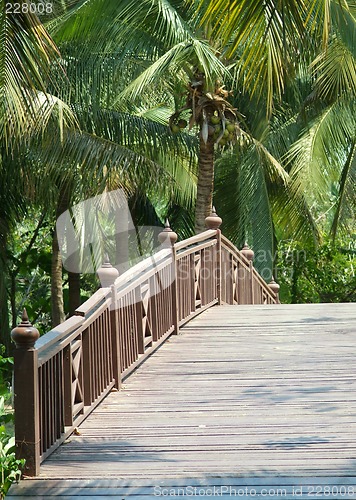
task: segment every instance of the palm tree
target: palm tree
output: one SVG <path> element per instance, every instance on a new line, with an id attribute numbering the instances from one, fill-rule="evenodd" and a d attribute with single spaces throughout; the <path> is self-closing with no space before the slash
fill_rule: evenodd
<path id="1" fill-rule="evenodd" d="M 323 206 L 332 216 L 327 229 L 334 242 L 338 232 L 344 231 L 348 234 L 355 230 L 354 222 L 356 213 L 355 178 L 356 174 L 355 167 L 356 122 L 355 117 L 356 79 L 355 37 L 356 11 L 354 6 L 331 1 L 330 10 L 330 34 L 326 48 L 315 57 L 311 64 L 313 79 L 313 87 L 302 108 L 304 119 L 300 135 L 290 149 L 287 158 L 293 182 L 298 190 L 305 193 L 309 202 Z"/>
<path id="2" fill-rule="evenodd" d="M 143 101 L 148 94 L 167 97 L 167 91 L 171 92 L 178 87 L 182 93 L 175 95 L 175 111 L 172 117 L 171 124 L 173 131 L 188 117 L 191 126 L 198 125 L 200 146 L 196 209 L 196 231 L 203 230 L 205 217 L 211 208 L 214 170 L 214 143 L 224 141 L 223 137 L 215 136 L 211 126 L 211 117 L 220 118 L 222 130 L 226 125 L 226 119 L 236 124 L 240 117 L 229 105 L 227 90 L 232 86 L 259 98 L 270 116 L 274 100 L 281 97 L 288 81 L 294 77 L 298 69 L 297 55 L 309 51 L 312 36 L 318 40 L 320 19 L 323 27 L 319 45 L 324 47 L 327 41 L 329 13 L 328 9 L 321 10 L 322 2 L 298 2 L 290 0 L 286 3 L 276 5 L 272 0 L 267 2 L 260 0 L 252 3 L 246 0 L 237 1 L 231 6 L 225 2 L 191 1 L 191 8 L 184 2 L 171 3 L 160 1 L 138 3 L 131 0 L 123 0 L 118 3 L 107 4 L 106 12 L 102 12 L 100 2 L 93 0 L 79 14 L 80 21 L 58 28 L 58 36 L 80 45 L 85 40 L 92 54 L 102 53 L 109 53 L 122 68 L 130 67 L 133 80 L 121 94 L 115 105 L 121 107 L 123 98 Z M 91 19 L 97 18 L 105 34 L 105 43 L 94 40 L 92 30 L 95 20 L 87 23 L 83 19 L 90 13 Z M 235 141 L 240 131 L 237 126 L 231 131 Z M 229 117 L 225 117 L 225 109 L 230 111 Z M 133 60 L 138 62 L 132 71 Z M 192 19 L 192 11 L 199 12 Z M 218 81 L 227 83 L 227 89 Z M 190 109 L 190 116 L 184 115 Z"/>
<path id="3" fill-rule="evenodd" d="M 55 44 L 34 15 L 30 13 L 16 13 L 8 9 L 8 4 L 2 3 L 0 9 L 0 163 L 2 183 L 0 189 L 0 311 L 1 324 L 0 337 L 2 342 L 9 344 L 8 310 L 6 293 L 7 255 L 6 247 L 10 231 L 24 210 L 24 201 L 28 178 L 22 170 L 22 157 L 19 150 L 20 144 L 25 144 L 34 134 L 43 132 L 49 123 L 60 130 L 73 118 L 70 110 L 60 100 L 48 95 L 47 90 L 51 62 L 59 57 Z"/>
<path id="4" fill-rule="evenodd" d="M 355 195 L 353 187 L 355 180 L 355 93 L 356 89 L 355 32 L 356 11 L 353 3 L 336 1 L 296 2 L 289 0 L 278 5 L 273 1 L 239 1 L 232 4 L 221 1 L 216 2 L 201 0 L 199 4 L 200 23 L 210 23 L 212 36 L 218 37 L 226 46 L 225 57 L 234 57 L 235 84 L 260 100 L 265 101 L 268 117 L 275 113 L 276 100 L 283 98 L 284 102 L 299 92 L 297 87 L 302 75 L 307 75 L 310 82 L 310 90 L 296 112 L 291 124 L 300 131 L 290 146 L 278 155 L 291 179 L 289 186 L 298 198 L 303 194 L 309 204 L 328 205 L 333 185 L 337 188 L 330 231 L 334 240 L 339 227 L 344 223 L 354 221 L 355 207 Z M 287 202 L 287 206 L 295 202 L 295 197 Z"/>
<path id="5" fill-rule="evenodd" d="M 16 77 L 9 73 L 16 67 L 13 61 L 6 61 L 4 72 L 5 76 L 10 75 L 4 89 L 6 98 L 3 102 L 2 121 L 4 125 L 11 95 L 14 101 L 14 109 L 20 117 L 16 122 L 15 114 L 10 116 L 7 133 L 10 134 L 9 124 L 21 122 L 23 109 L 15 106 L 16 89 L 12 86 L 13 80 L 19 83 L 19 92 L 23 92 L 23 102 L 29 101 L 28 125 L 33 123 L 33 135 L 27 130 L 26 141 L 20 141 L 23 137 L 23 130 L 19 128 L 17 141 L 10 142 L 14 137 L 2 136 L 11 158 L 15 145 L 22 155 L 23 162 L 16 170 L 18 180 L 25 179 L 35 197 L 31 201 L 56 212 L 57 216 L 75 202 L 101 191 L 111 185 L 124 187 L 128 193 L 133 192 L 141 185 L 147 189 L 156 185 L 157 176 L 162 180 L 160 194 L 166 198 L 173 196 L 177 199 L 190 199 L 194 190 L 189 165 L 194 154 L 194 146 L 190 137 L 178 137 L 173 141 L 168 127 L 161 124 L 159 116 L 164 110 L 160 107 L 151 110 L 146 107 L 123 113 L 110 108 L 110 103 L 107 99 L 107 88 L 102 92 L 87 87 L 87 72 L 78 73 L 78 65 L 70 64 L 76 55 L 74 47 L 63 54 L 60 67 L 55 63 L 51 68 L 49 53 L 42 68 L 38 69 L 37 79 L 26 74 L 21 86 L 20 72 Z M 1 225 L 2 231 L 2 266 L 6 270 L 6 234 L 10 229 L 8 222 L 10 214 L 14 222 L 21 218 L 16 211 L 24 197 L 15 196 L 21 188 L 22 182 L 12 182 L 14 189 L 9 193 L 10 183 L 6 181 L 0 207 L 6 207 L 6 218 Z M 54 325 L 64 319 L 61 262 L 54 231 L 52 266 L 52 300 Z M 43 26 L 29 15 L 34 29 L 34 41 L 42 41 L 44 50 L 50 44 L 54 55 L 58 57 L 58 50 Z M 77 276 L 69 273 L 71 309 L 78 305 L 78 285 Z M 0 315 L 4 323 L 3 338 L 8 339 L 7 300 L 3 300 L 4 314 Z M 21 53 L 22 43 L 17 57 L 23 63 L 20 69 L 26 68 L 25 56 Z M 6 287 L 4 271 L 0 289 L 5 299 Z M 90 107 L 85 106 L 89 90 L 93 98 Z M 62 120 L 58 128 L 52 116 L 56 113 Z M 68 66 L 67 78 L 60 74 L 64 65 Z M 14 196 L 13 210 L 5 200 L 12 201 L 12 192 Z M 21 30 L 20 36 L 24 35 L 23 46 L 26 42 L 26 32 Z M 29 90 L 25 77 L 34 84 Z M 7 168 L 8 177 L 14 181 L 11 171 Z M 48 80 L 40 81 L 40 75 L 45 75 Z M 29 64 L 29 71 L 36 69 Z M 2 161 L 1 166 L 5 169 L 6 165 Z M 13 22 L 15 29 L 20 26 Z M 59 80 L 62 85 L 54 85 Z M 177 169 L 182 173 L 176 176 Z M 99 65 L 95 70 L 100 73 Z"/>
<path id="6" fill-rule="evenodd" d="M 281 106 L 276 106 L 273 114 L 270 118 L 266 118 L 266 108 L 261 105 L 257 97 L 239 94 L 234 98 L 233 103 L 246 117 L 241 126 L 241 136 L 234 147 L 217 155 L 215 163 L 215 201 L 224 223 L 224 234 L 240 248 L 247 242 L 255 249 L 255 265 L 266 280 L 270 279 L 275 259 L 278 240 L 291 238 L 303 240 L 304 245 L 315 246 L 320 239 L 320 230 L 311 213 L 303 193 L 298 191 L 291 183 L 290 174 L 283 160 L 290 147 L 297 139 L 301 128 L 297 121 L 303 96 L 298 95 L 293 90 Z M 300 82 L 301 90 L 306 97 L 310 91 L 310 86 Z"/>
<path id="7" fill-rule="evenodd" d="M 218 80 L 222 80 L 228 72 L 226 65 L 216 56 L 216 48 L 209 43 L 202 31 L 194 32 L 195 26 L 190 23 L 191 14 L 182 0 L 173 4 L 161 1 L 139 3 L 131 1 L 124 1 L 107 4 L 106 11 L 102 12 L 100 3 L 94 0 L 88 4 L 87 8 L 78 13 L 80 21 L 57 28 L 56 39 L 75 44 L 78 52 L 84 51 L 86 64 L 89 57 L 95 67 L 101 60 L 101 68 L 105 67 L 102 54 L 110 55 L 111 59 L 110 73 L 115 79 L 117 75 L 123 75 L 128 84 L 128 74 L 132 81 L 113 101 L 117 109 L 128 108 L 133 101 L 139 105 L 153 100 L 173 105 L 171 127 L 177 127 L 175 120 L 184 122 L 185 118 L 179 116 L 180 112 L 191 110 L 190 127 L 197 125 L 200 131 L 200 149 L 196 209 L 199 214 L 197 221 L 197 229 L 204 229 L 204 219 L 211 208 L 212 184 L 204 186 L 204 170 L 212 172 L 214 147 L 214 142 L 219 138 L 207 135 L 210 117 L 223 111 L 222 103 L 217 101 L 224 99 L 219 90 Z M 98 18 L 96 29 L 103 28 L 105 35 L 99 46 L 98 40 L 92 40 L 93 22 L 88 23 L 84 20 L 89 18 L 89 10 L 91 18 Z M 202 109 L 198 101 L 203 97 L 207 100 Z M 220 116 L 224 129 L 226 116 Z M 230 110 L 230 120 L 235 118 L 234 111 Z M 190 103 L 181 103 L 190 98 Z M 181 92 L 188 94 L 182 97 Z"/>

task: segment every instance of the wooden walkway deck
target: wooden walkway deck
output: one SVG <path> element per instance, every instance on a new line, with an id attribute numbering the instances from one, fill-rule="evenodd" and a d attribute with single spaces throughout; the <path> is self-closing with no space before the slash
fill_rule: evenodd
<path id="1" fill-rule="evenodd" d="M 221 306 L 211 308 L 185 326 L 178 337 L 172 337 L 125 382 L 122 392 L 112 392 L 79 428 L 80 434 L 71 436 L 42 466 L 40 478 L 25 480 L 11 488 L 8 499 L 61 497 L 62 499 L 109 498 L 147 499 L 160 497 L 225 498 L 250 498 L 256 496 L 267 498 L 356 498 L 356 304 L 317 305 Z"/>

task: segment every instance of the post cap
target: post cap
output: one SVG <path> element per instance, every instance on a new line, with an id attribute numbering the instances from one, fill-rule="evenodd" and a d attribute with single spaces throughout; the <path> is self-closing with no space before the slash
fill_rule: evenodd
<path id="1" fill-rule="evenodd" d="M 12 340 L 15 342 L 16 348 L 32 349 L 34 346 L 40 335 L 39 332 L 29 321 L 26 309 L 24 309 L 22 315 L 22 320 L 20 324 L 12 330 L 11 335 Z"/>
<path id="2" fill-rule="evenodd" d="M 166 219 L 165 226 L 164 230 L 163 231 L 159 233 L 158 238 L 159 242 L 164 245 L 174 245 L 178 238 L 177 234 L 170 228 L 170 225 L 168 219 Z"/>
<path id="3" fill-rule="evenodd" d="M 272 275 L 271 280 L 268 284 L 268 285 L 272 291 L 276 295 L 278 295 L 280 289 L 280 285 L 279 284 L 275 282 L 274 278 Z"/>
<path id="4" fill-rule="evenodd" d="M 119 275 L 119 271 L 114 267 L 110 263 L 108 255 L 106 254 L 104 258 L 104 261 L 100 268 L 97 270 L 97 274 L 99 278 L 101 285 L 102 288 L 106 288 L 109 287 L 114 284 L 115 281 Z"/>
<path id="5" fill-rule="evenodd" d="M 214 205 L 212 208 L 211 214 L 207 217 L 205 219 L 205 223 L 207 228 L 210 229 L 218 229 L 220 226 L 222 222 L 222 219 L 217 215 Z"/>
<path id="6" fill-rule="evenodd" d="M 252 261 L 254 257 L 254 252 L 249 246 L 246 241 L 242 249 L 241 250 L 242 255 L 244 255 L 244 256 L 247 260 Z"/>

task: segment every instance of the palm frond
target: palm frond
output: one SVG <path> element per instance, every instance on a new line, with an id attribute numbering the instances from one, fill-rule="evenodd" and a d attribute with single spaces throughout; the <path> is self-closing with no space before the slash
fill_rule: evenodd
<path id="1" fill-rule="evenodd" d="M 184 2 L 170 2 L 166 0 L 145 0 L 138 2 L 131 0 L 90 0 L 77 3 L 76 7 L 50 23 L 49 28 L 54 31 L 58 43 L 76 42 L 83 54 L 96 53 L 98 57 L 103 54 L 124 52 L 128 53 L 132 47 L 131 40 L 135 38 L 135 44 L 140 45 L 143 51 L 148 50 L 152 44 L 145 44 L 143 38 L 154 37 L 159 46 L 170 47 L 188 39 L 192 36 L 192 31 L 181 15 L 185 12 Z M 96 36 L 99 31 L 101 34 L 100 39 Z M 179 10 L 174 4 L 179 4 Z"/>
<path id="2" fill-rule="evenodd" d="M 351 145 L 350 150 L 342 170 L 340 178 L 337 202 L 335 213 L 332 223 L 330 233 L 333 241 L 335 241 L 340 226 L 344 226 L 348 231 L 348 221 L 355 222 L 356 210 L 356 198 L 355 194 L 356 178 L 356 136 L 355 136 Z"/>
<path id="3" fill-rule="evenodd" d="M 311 53 L 326 48 L 333 28 L 337 23 L 336 17 L 348 16 L 349 30 L 352 16 L 347 2 L 317 0 L 306 2 L 291 0 L 277 3 L 273 0 L 257 0 L 253 2 L 246 0 L 231 3 L 223 0 L 191 0 L 191 4 L 198 6 L 197 13 L 201 26 L 211 25 L 211 37 L 219 40 L 222 46 L 226 48 L 224 53 L 226 57 L 235 59 L 234 67 L 236 84 L 251 94 L 256 94 L 261 98 L 266 98 L 267 112 L 271 114 L 274 100 L 281 98 L 287 82 L 295 76 L 299 62 L 310 58 Z"/>
<path id="4" fill-rule="evenodd" d="M 290 149 L 285 160 L 292 165 L 291 174 L 292 182 L 298 191 L 308 194 L 318 200 L 324 200 L 330 191 L 330 183 L 338 180 L 340 173 L 340 164 L 344 164 L 346 151 L 355 135 L 356 125 L 354 107 L 351 102 L 345 99 L 334 103 L 324 109 L 322 113 L 311 122 L 310 126 L 305 129 L 298 140 Z"/>
<path id="5" fill-rule="evenodd" d="M 243 155 L 230 152 L 223 155 L 216 163 L 216 176 L 214 200 L 218 213 L 223 219 L 222 228 L 225 236 L 232 240 L 238 248 L 242 248 L 245 241 L 254 249 L 256 258 L 255 263 L 259 271 L 263 271 L 264 277 L 268 279 L 265 268 L 271 273 L 273 257 L 273 227 L 271 209 L 263 171 L 256 158 L 254 147 L 250 147 Z"/>
<path id="6" fill-rule="evenodd" d="M 145 107 L 142 108 L 138 107 L 136 111 L 136 115 L 146 119 L 162 125 L 166 125 L 169 123 L 169 119 L 173 112 L 172 108 L 169 107 L 163 104 L 158 105 L 147 108 Z"/>
<path id="7" fill-rule="evenodd" d="M 189 63 L 192 67 L 199 67 L 205 76 L 208 88 L 214 87 L 216 80 L 222 79 L 228 73 L 227 69 L 223 64 L 216 56 L 213 50 L 207 42 L 195 39 L 180 43 L 174 46 L 152 64 L 119 95 L 118 100 L 125 99 L 135 99 L 146 92 L 156 83 L 168 76 L 176 75 L 180 70 L 183 64 Z"/>
<path id="8" fill-rule="evenodd" d="M 356 23 L 356 5 L 354 1 L 345 0 L 341 1 L 333 0 L 330 5 L 332 28 L 337 37 L 348 49 L 355 59 L 356 55 L 356 43 L 355 39 L 356 35 L 355 31 Z"/>
<path id="9" fill-rule="evenodd" d="M 68 109 L 57 100 L 50 97 L 47 91 L 51 62 L 58 59 L 58 51 L 53 41 L 39 21 L 37 17 L 30 13 L 7 13 L 6 4 L 2 2 L 0 8 L 0 90 L 1 94 L 0 105 L 0 136 L 8 147 L 9 143 L 26 135 L 34 128 L 39 129 L 44 129 L 48 122 L 50 110 L 56 108 L 59 119 L 69 114 Z M 64 127 L 66 123 L 62 122 L 60 127 Z M 46 105 L 43 100 L 47 100 Z"/>
<path id="10" fill-rule="evenodd" d="M 317 57 L 313 63 L 313 68 L 317 76 L 316 87 L 317 96 L 321 98 L 332 100 L 341 96 L 347 91 L 356 95 L 356 60 L 354 56 L 347 47 L 335 35 L 329 46 L 327 51 L 323 52 Z M 356 31 L 356 24 L 353 29 Z M 356 43 L 356 34 L 354 37 Z"/>

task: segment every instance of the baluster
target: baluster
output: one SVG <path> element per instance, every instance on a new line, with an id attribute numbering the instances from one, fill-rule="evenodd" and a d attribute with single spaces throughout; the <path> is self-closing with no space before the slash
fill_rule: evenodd
<path id="1" fill-rule="evenodd" d="M 245 303 L 250 304 L 254 304 L 254 295 L 253 278 L 254 280 L 253 273 L 253 264 L 254 252 L 248 245 L 246 241 L 245 244 L 241 251 L 242 255 L 249 261 L 249 292 L 250 296 L 248 301 Z"/>
<path id="2" fill-rule="evenodd" d="M 135 312 L 137 320 L 136 324 L 137 324 L 138 347 L 139 354 L 143 354 L 145 350 L 145 343 L 143 327 L 143 320 L 144 310 L 142 301 L 141 284 L 135 288 Z"/>
<path id="3" fill-rule="evenodd" d="M 64 426 L 73 426 L 73 417 L 72 394 L 72 360 L 71 347 L 70 342 L 63 350 L 63 365 L 64 385 L 63 389 L 64 395 Z"/>
<path id="4" fill-rule="evenodd" d="M 158 288 L 157 283 L 157 277 L 158 276 L 154 275 L 149 278 L 150 288 L 150 322 L 152 330 L 152 341 L 155 342 L 159 339 L 158 332 L 158 326 L 157 317 L 158 313 L 157 296 L 157 292 Z M 140 319 L 138 316 L 138 322 Z"/>

